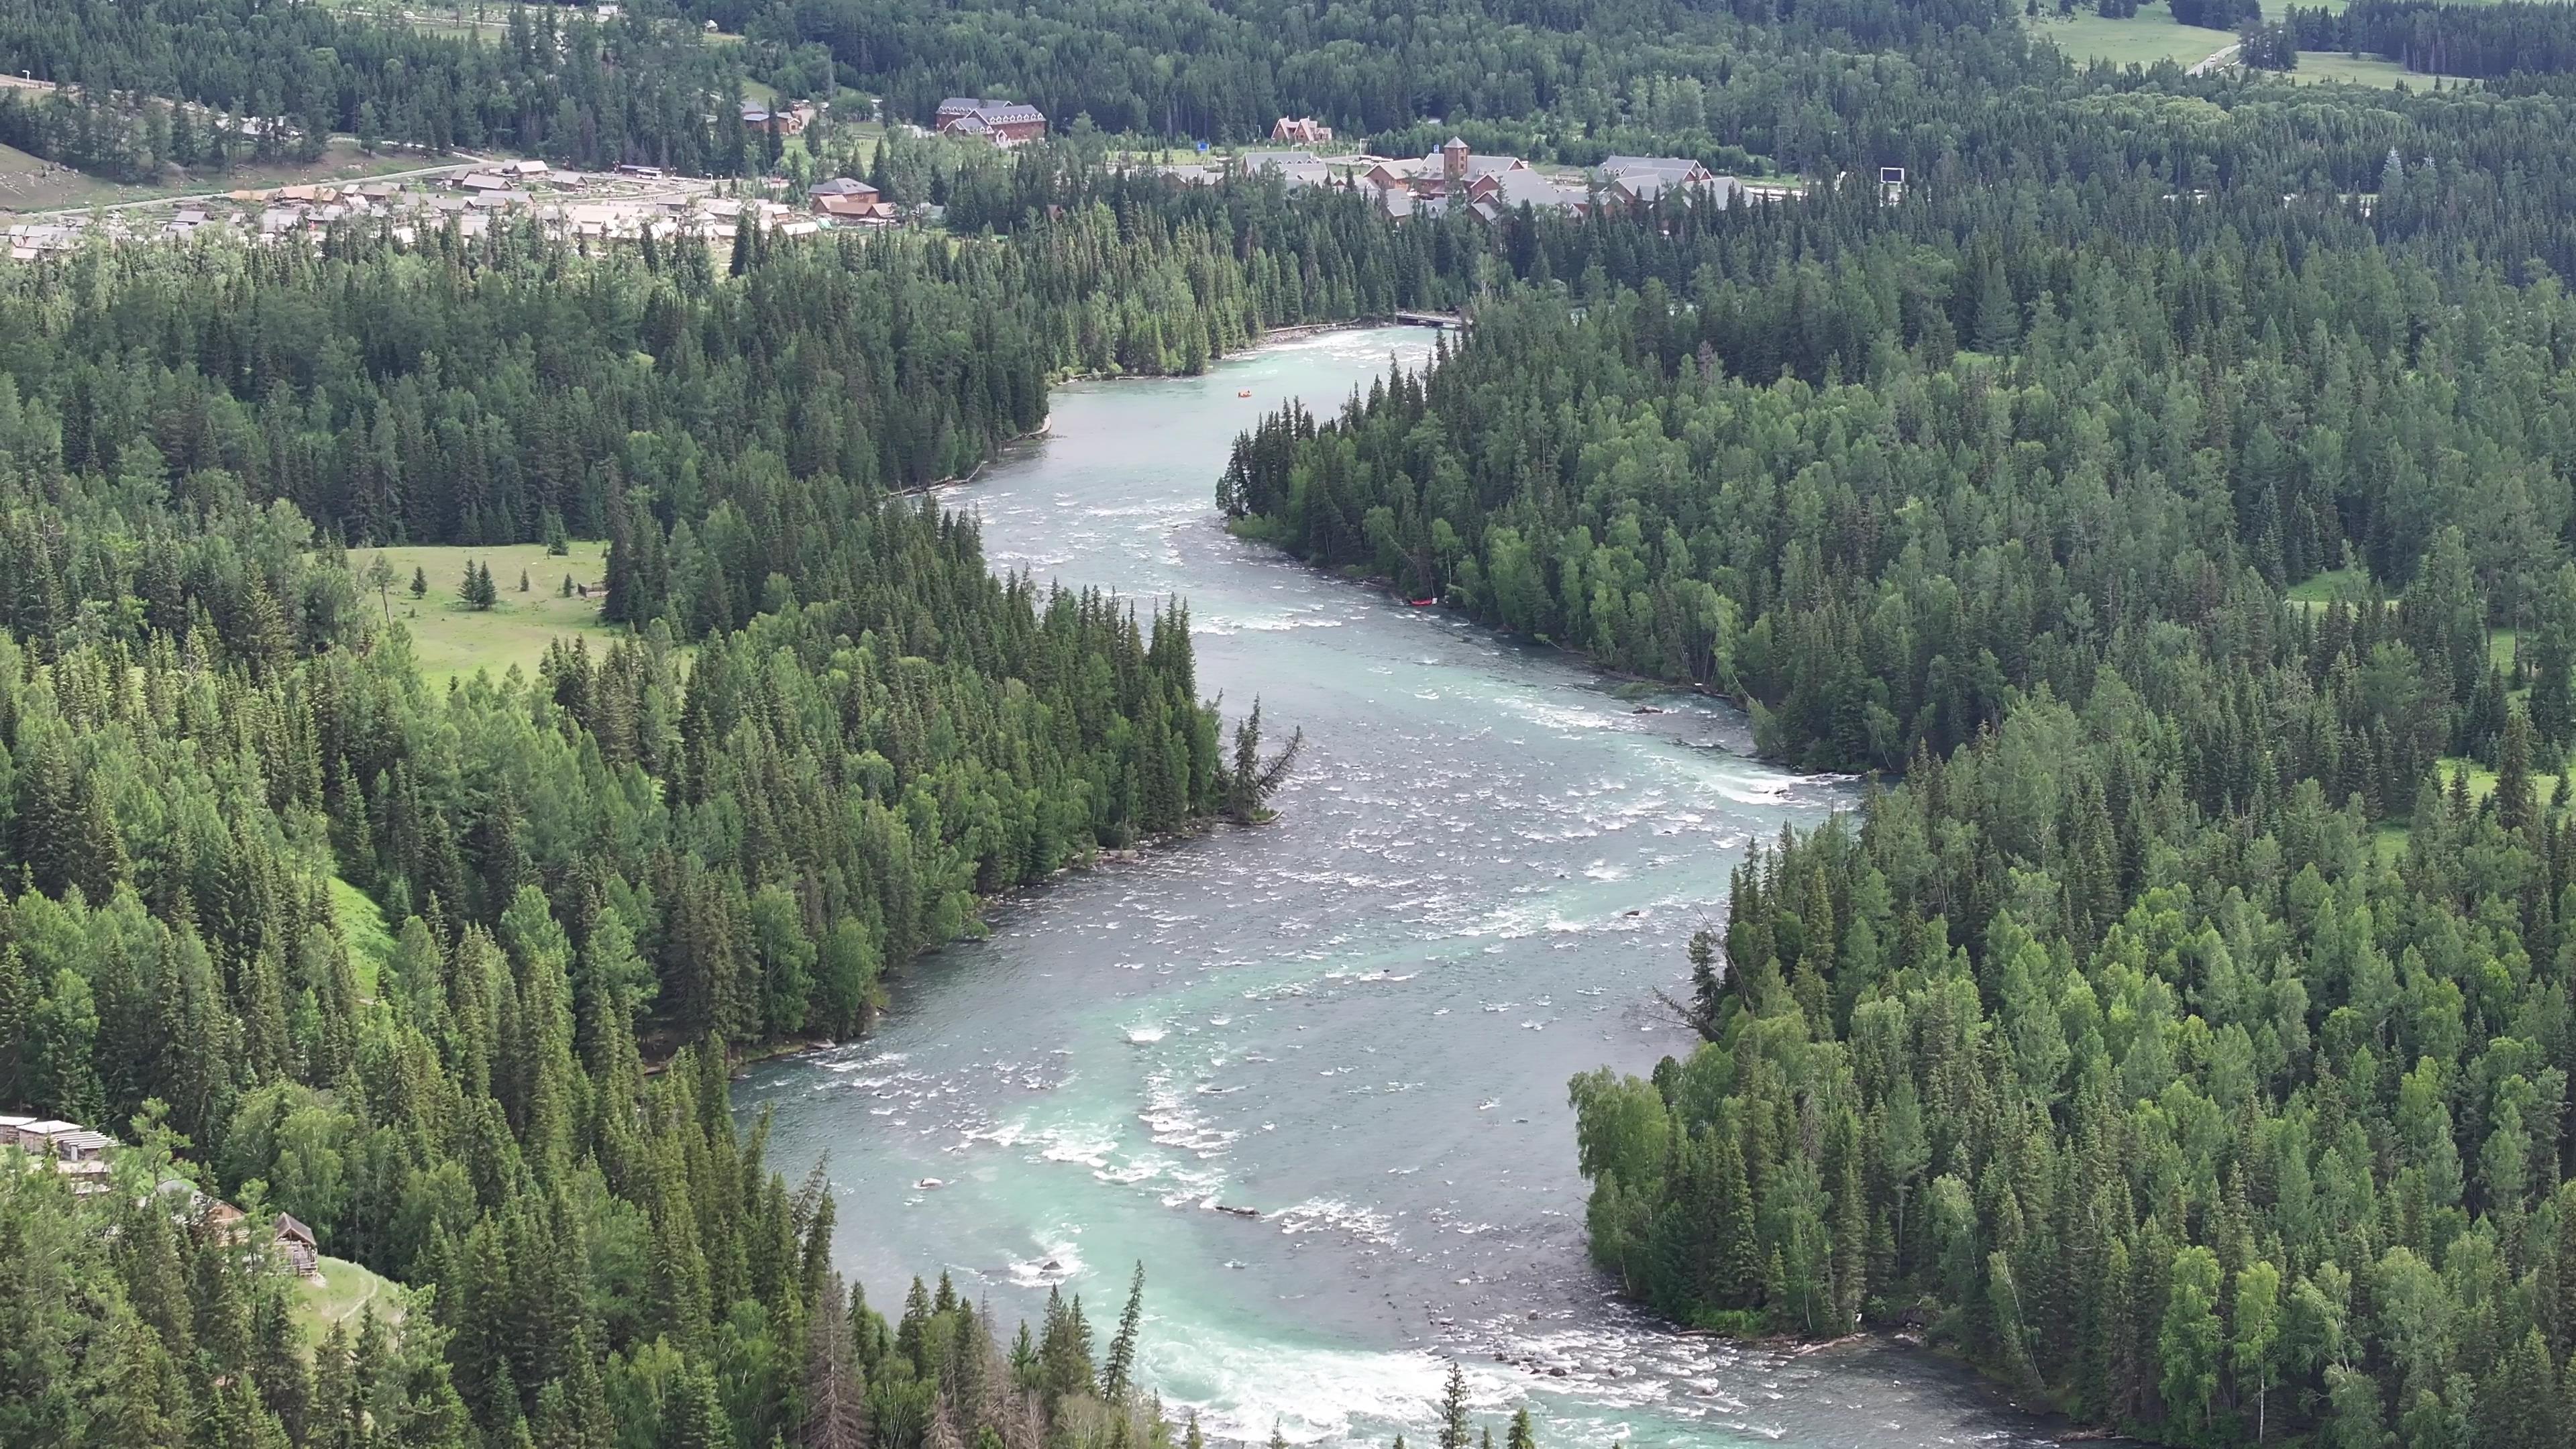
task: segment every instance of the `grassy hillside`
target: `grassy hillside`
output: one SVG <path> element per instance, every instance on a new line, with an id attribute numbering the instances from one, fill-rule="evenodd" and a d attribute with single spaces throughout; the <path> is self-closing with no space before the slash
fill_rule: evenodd
<path id="1" fill-rule="evenodd" d="M 428 168 L 459 165 L 450 158 L 389 150 L 371 157 L 346 138 L 332 141 L 320 158 L 309 164 L 241 164 L 227 171 L 190 174 L 173 167 L 165 170 L 166 181 L 151 185 L 107 181 L 52 164 L 13 148 L 0 146 L 0 214 L 88 208 L 287 185 L 351 182 Z"/>
<path id="2" fill-rule="evenodd" d="M 350 550 L 350 567 L 362 580 L 379 552 L 393 565 L 396 581 L 389 595 L 391 621 L 409 629 L 421 672 L 434 685 L 487 669 L 497 677 L 514 666 L 533 674 L 551 640 L 582 632 L 597 633 L 603 645 L 610 633 L 597 619 L 605 578 L 604 543 L 575 542 L 568 556 L 551 556 L 535 543 L 486 548 L 406 547 Z M 489 565 L 499 590 L 499 601 L 489 610 L 470 610 L 458 593 L 468 561 Z M 562 595 L 565 578 L 588 588 L 590 597 Z M 416 599 L 409 590 L 416 569 L 426 579 L 426 593 Z M 519 586 L 523 573 L 530 585 L 524 593 Z"/>
<path id="3" fill-rule="evenodd" d="M 331 879 L 332 905 L 361 993 L 372 1000 L 378 993 L 378 985 L 383 967 L 394 951 L 394 937 L 378 903 L 343 878 L 335 876 Z"/>
<path id="4" fill-rule="evenodd" d="M 345 1323 L 354 1335 L 361 1312 L 371 1307 L 380 1321 L 398 1324 L 407 1309 L 405 1288 L 359 1265 L 325 1255 L 318 1260 L 316 1277 L 296 1282 L 293 1309 L 294 1319 L 303 1331 L 307 1352 L 319 1345 L 332 1323 Z"/>

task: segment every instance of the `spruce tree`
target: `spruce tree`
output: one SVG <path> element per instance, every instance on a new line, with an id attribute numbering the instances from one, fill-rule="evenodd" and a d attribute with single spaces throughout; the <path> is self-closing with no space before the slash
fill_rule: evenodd
<path id="1" fill-rule="evenodd" d="M 1453 1359 L 1449 1364 L 1439 1411 L 1441 1424 L 1436 1442 L 1439 1449 L 1467 1449 L 1471 1438 L 1466 1384 L 1462 1368 Z"/>
<path id="2" fill-rule="evenodd" d="M 1129 1294 L 1116 1331 L 1109 1345 L 1101 1376 L 1101 1396 L 1113 1404 L 1125 1403 L 1133 1387 L 1131 1381 L 1141 1320 L 1141 1301 L 1145 1278 L 1144 1266 L 1141 1260 L 1134 1266 Z"/>

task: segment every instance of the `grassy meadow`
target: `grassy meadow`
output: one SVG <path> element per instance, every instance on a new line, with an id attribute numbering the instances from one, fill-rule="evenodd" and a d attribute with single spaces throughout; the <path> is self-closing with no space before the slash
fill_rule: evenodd
<path id="1" fill-rule="evenodd" d="M 354 1338 L 362 1311 L 371 1308 L 381 1323 L 399 1323 L 407 1307 L 407 1289 L 357 1264 L 325 1255 L 317 1260 L 318 1283 L 308 1278 L 295 1282 L 290 1309 L 292 1317 L 303 1332 L 307 1354 L 319 1345 L 333 1323 L 342 1323 Z"/>
<path id="2" fill-rule="evenodd" d="M 552 640 L 585 633 L 597 635 L 593 648 L 604 646 L 613 633 L 597 616 L 604 595 L 605 543 L 573 542 L 569 556 L 549 556 L 538 542 L 483 548 L 442 546 L 349 550 L 350 569 L 362 579 L 379 553 L 393 566 L 395 581 L 385 601 L 368 600 L 373 609 L 390 604 L 391 621 L 408 629 L 421 674 L 434 687 L 486 670 L 497 678 L 515 667 L 532 676 Z M 498 601 L 489 610 L 472 610 L 459 595 L 468 561 L 489 565 L 499 592 Z M 561 594 L 565 578 L 588 587 L 590 598 Z M 426 592 L 416 599 L 409 589 L 416 569 L 426 580 Z M 524 573 L 530 587 L 524 592 L 518 587 Z"/>

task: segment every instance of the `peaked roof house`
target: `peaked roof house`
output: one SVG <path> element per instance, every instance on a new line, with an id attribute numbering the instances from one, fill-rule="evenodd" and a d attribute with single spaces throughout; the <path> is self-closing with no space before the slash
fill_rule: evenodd
<path id="1" fill-rule="evenodd" d="M 1414 158 L 1394 158 L 1377 160 L 1360 178 L 1363 183 L 1379 193 L 1382 203 L 1390 193 L 1410 190 L 1411 184 L 1427 170 L 1437 171 L 1436 165 L 1426 167 L 1425 160 Z"/>
<path id="2" fill-rule="evenodd" d="M 1048 124 L 1045 115 L 1034 106 L 1005 100 L 953 97 L 943 100 L 936 114 L 934 129 L 941 133 L 983 139 L 999 147 L 1012 147 L 1045 136 Z"/>
<path id="3" fill-rule="evenodd" d="M 1527 205 L 1535 212 L 1554 211 L 1579 214 L 1589 206 L 1586 198 L 1525 167 L 1486 174 L 1470 182 L 1466 196 L 1475 215 L 1491 224 Z"/>
<path id="4" fill-rule="evenodd" d="M 1377 192 L 1380 207 L 1391 220 L 1437 214 L 1449 205 L 1469 205 L 1479 198 L 1478 187 L 1484 186 L 1488 195 L 1497 179 L 1520 174 L 1547 188 L 1548 195 L 1523 189 L 1515 193 L 1514 206 L 1522 199 L 1553 201 L 1553 190 L 1522 158 L 1474 154 L 1462 138 L 1453 137 L 1440 148 L 1419 159 L 1406 158 L 1377 161 L 1360 179 Z"/>
<path id="5" fill-rule="evenodd" d="M 1611 198 L 1634 210 L 1678 194 L 1698 192 L 1722 206 L 1731 206 L 1743 188 L 1735 178 L 1715 175 L 1706 166 L 1691 158 L 1615 156 L 1605 158 L 1599 169 Z"/>
<path id="6" fill-rule="evenodd" d="M 1282 116 L 1275 121 L 1271 139 L 1275 141 L 1306 145 L 1330 142 L 1334 137 L 1334 130 L 1310 117 L 1293 118 Z"/>
<path id="7" fill-rule="evenodd" d="M 319 1256 L 317 1239 L 310 1228 L 291 1216 L 282 1212 L 277 1215 L 272 1242 L 296 1276 L 309 1276 L 317 1270 Z"/>
<path id="8" fill-rule="evenodd" d="M 1312 153 L 1299 150 L 1251 150 L 1240 153 L 1237 159 L 1241 174 L 1249 178 L 1265 172 L 1278 173 L 1290 190 L 1327 183 L 1330 179 L 1327 165 Z"/>
<path id="9" fill-rule="evenodd" d="M 1506 172 L 1528 170 L 1528 163 L 1523 158 L 1472 153 L 1463 139 L 1454 136 L 1441 147 L 1423 158 L 1424 175 L 1437 178 L 1447 190 L 1463 190 L 1467 184 L 1480 177 Z"/>

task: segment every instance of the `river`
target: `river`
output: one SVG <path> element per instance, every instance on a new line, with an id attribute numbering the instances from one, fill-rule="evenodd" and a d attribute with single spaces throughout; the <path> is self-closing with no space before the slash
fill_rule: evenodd
<path id="1" fill-rule="evenodd" d="M 1395 359 L 1418 366 L 1432 334 L 1392 329 L 1323 334 L 1266 348 L 1196 378 L 1075 385 L 1055 394 L 1052 431 L 946 497 L 981 514 L 992 563 L 1146 599 L 1178 592 L 1192 605 L 1202 690 L 1305 732 L 1306 753 L 1270 827 L 1210 834 L 1067 878 L 995 909 L 989 939 L 944 950 L 894 980 L 892 1009 L 865 1042 L 758 1067 L 736 1089 L 737 1110 L 776 1109 L 769 1160 L 792 1175 L 823 1158 L 838 1193 L 839 1261 L 892 1313 L 911 1274 L 944 1271 L 1007 1320 L 1036 1313 L 1050 1284 L 1080 1295 L 1100 1334 L 1113 1325 L 1134 1262 L 1148 1264 L 1143 1378 L 1221 1438 L 1341 1445 L 1427 1435 L 1447 1358 L 1464 1363 L 1480 1413 L 1494 1422 L 1526 1403 L 1546 1444 L 1918 1446 L 2030 1440 L 2040 1429 L 1943 1362 L 1865 1342 L 1800 1356 L 1671 1334 L 1617 1302 L 1585 1257 L 1567 1078 L 1602 1064 L 1640 1073 L 1693 1039 L 1652 1011 L 1652 988 L 1686 985 L 1685 940 L 1721 915 L 1728 874 L 1748 844 L 1850 802 L 1848 785 L 1782 774 L 1753 760 L 1742 716 L 1686 694 L 1624 692 L 1574 661 L 1316 573 L 1222 531 L 1211 498 L 1232 438 L 1293 394 L 1326 413 Z"/>

